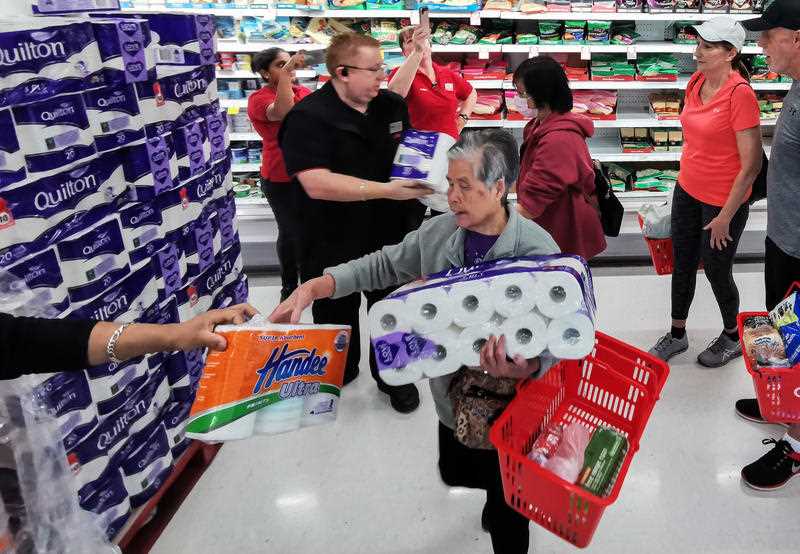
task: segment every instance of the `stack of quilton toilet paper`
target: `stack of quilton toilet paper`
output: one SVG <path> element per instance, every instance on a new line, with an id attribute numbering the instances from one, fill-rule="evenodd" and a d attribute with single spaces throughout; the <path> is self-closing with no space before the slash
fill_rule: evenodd
<path id="1" fill-rule="evenodd" d="M 188 437 L 210 442 L 244 439 L 259 434 L 275 434 L 335 421 L 350 337 L 350 326 L 322 325 L 275 325 L 257 315 L 253 320 L 242 325 L 218 326 L 215 331 L 226 338 L 228 345 L 224 352 L 214 352 L 209 355 L 186 429 Z"/>
<path id="2" fill-rule="evenodd" d="M 596 304 L 590 271 L 581 257 L 556 255 L 497 260 L 466 268 L 455 268 L 406 285 L 372 307 L 369 314 L 371 340 L 381 377 L 388 384 L 394 386 L 453 373 L 463 366 L 480 366 L 480 351 L 490 336 L 505 336 L 508 356 L 520 355 L 529 360 L 546 353 L 558 359 L 580 359 L 590 353 L 594 346 Z"/>

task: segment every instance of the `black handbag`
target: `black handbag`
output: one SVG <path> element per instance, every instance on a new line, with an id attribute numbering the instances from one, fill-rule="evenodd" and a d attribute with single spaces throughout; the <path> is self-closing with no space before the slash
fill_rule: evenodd
<path id="1" fill-rule="evenodd" d="M 597 161 L 593 160 L 595 175 L 595 198 L 586 197 L 590 204 L 594 205 L 598 212 L 603 230 L 605 235 L 611 237 L 615 237 L 619 236 L 622 222 L 624 215 L 624 208 L 619 200 L 614 193 L 609 180 L 601 164 Z"/>

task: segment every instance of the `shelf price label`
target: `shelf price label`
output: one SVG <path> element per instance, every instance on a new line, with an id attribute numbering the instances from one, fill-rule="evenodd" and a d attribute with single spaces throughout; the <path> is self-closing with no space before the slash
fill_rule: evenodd
<path id="1" fill-rule="evenodd" d="M 481 16 L 479 11 L 475 11 L 471 13 L 470 18 L 470 25 L 475 26 L 480 26 L 481 24 Z"/>
<path id="2" fill-rule="evenodd" d="M 273 8 L 268 8 L 263 11 L 263 16 L 262 14 L 263 19 L 270 21 L 275 21 L 277 17 L 277 9 Z"/>
<path id="3" fill-rule="evenodd" d="M 528 54 L 528 58 L 532 58 L 540 56 L 539 55 L 539 47 L 537 46 L 531 46 L 529 49 Z"/>
<path id="4" fill-rule="evenodd" d="M 478 54 L 479 59 L 484 60 L 488 60 L 489 58 L 489 50 L 485 48 L 480 48 Z"/>
<path id="5" fill-rule="evenodd" d="M 410 15 L 410 21 L 411 25 L 418 25 L 420 24 L 420 20 L 419 11 L 417 10 L 413 10 Z"/>
<path id="6" fill-rule="evenodd" d="M 588 46 L 583 46 L 581 49 L 580 56 L 581 54 L 581 60 L 590 60 L 591 58 L 591 48 Z"/>
<path id="7" fill-rule="evenodd" d="M 228 115 L 234 116 L 240 113 L 240 106 L 228 106 L 227 111 Z"/>
<path id="8" fill-rule="evenodd" d="M 635 46 L 632 45 L 627 48 L 627 59 L 630 60 L 636 60 L 637 58 L 637 51 Z"/>

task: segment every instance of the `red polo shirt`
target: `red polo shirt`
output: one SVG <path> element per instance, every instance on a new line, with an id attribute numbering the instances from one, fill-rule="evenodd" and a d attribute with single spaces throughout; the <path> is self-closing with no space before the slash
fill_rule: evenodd
<path id="1" fill-rule="evenodd" d="M 268 120 L 266 112 L 268 107 L 276 101 L 277 91 L 270 87 L 263 87 L 248 98 L 248 116 L 256 131 L 262 137 L 263 147 L 261 169 L 261 177 L 275 183 L 288 183 L 292 180 L 287 173 L 283 157 L 278 142 L 278 132 L 282 122 Z M 295 104 L 311 93 L 308 88 L 301 86 L 293 86 Z"/>
<path id="2" fill-rule="evenodd" d="M 459 136 L 457 125 L 458 107 L 459 103 L 467 99 L 474 88 L 458 74 L 433 62 L 433 67 L 436 77 L 436 87 L 423 72 L 418 71 L 415 76 L 406 98 L 412 128 L 423 131 L 432 131 L 445 133 L 450 135 L 457 140 Z M 396 73 L 397 68 L 390 73 L 390 81 Z"/>

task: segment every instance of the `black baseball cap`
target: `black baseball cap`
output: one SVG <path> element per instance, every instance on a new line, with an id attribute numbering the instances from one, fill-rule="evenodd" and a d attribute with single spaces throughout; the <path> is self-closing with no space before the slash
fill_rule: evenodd
<path id="1" fill-rule="evenodd" d="M 796 0 L 767 0 L 765 3 L 762 16 L 758 18 L 746 20 L 742 22 L 743 27 L 749 31 L 765 31 L 780 27 L 792 30 L 800 30 L 800 1 Z"/>

